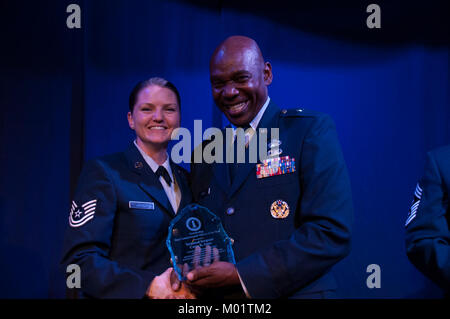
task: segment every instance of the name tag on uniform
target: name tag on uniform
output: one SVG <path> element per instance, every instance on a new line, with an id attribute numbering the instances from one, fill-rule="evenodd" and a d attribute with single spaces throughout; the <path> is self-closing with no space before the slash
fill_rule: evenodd
<path id="1" fill-rule="evenodd" d="M 259 179 L 273 176 L 286 174 L 295 172 L 296 169 L 295 164 L 295 158 L 290 158 L 289 156 L 280 157 L 270 158 L 263 161 L 262 164 L 256 164 L 256 177 Z"/>
<path id="2" fill-rule="evenodd" d="M 148 210 L 154 210 L 154 202 L 147 202 L 133 201 L 129 201 L 129 208 L 139 209 Z"/>

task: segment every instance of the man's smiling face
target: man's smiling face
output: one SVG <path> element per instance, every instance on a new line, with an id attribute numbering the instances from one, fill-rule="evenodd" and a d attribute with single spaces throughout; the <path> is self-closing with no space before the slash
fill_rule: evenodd
<path id="1" fill-rule="evenodd" d="M 214 54 L 211 60 L 210 67 L 210 77 L 212 88 L 212 93 L 215 103 L 228 119 L 232 123 L 237 126 L 241 126 L 250 122 L 257 114 L 265 102 L 268 96 L 267 87 L 271 82 L 272 78 L 271 67 L 269 63 L 264 63 L 261 55 L 259 51 L 251 46 L 243 46 L 241 42 L 237 45 L 230 44 L 223 44 Z"/>

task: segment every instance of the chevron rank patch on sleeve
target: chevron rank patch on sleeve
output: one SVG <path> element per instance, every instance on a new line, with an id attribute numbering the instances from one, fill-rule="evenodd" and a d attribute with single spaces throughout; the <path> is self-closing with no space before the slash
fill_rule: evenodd
<path id="1" fill-rule="evenodd" d="M 94 199 L 83 204 L 79 207 L 74 200 L 72 203 L 72 205 L 69 218 L 69 223 L 71 227 L 79 227 L 85 224 L 90 220 L 94 218 L 95 211 L 96 207 L 97 199 Z"/>
<path id="2" fill-rule="evenodd" d="M 407 227 L 410 222 L 416 217 L 417 210 L 422 196 L 422 189 L 418 183 L 414 194 L 414 198 L 410 209 L 405 223 L 405 227 Z"/>

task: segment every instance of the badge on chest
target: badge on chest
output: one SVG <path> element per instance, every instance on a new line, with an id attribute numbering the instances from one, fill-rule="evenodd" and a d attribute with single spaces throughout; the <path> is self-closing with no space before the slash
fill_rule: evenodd
<path id="1" fill-rule="evenodd" d="M 286 201 L 280 200 L 275 200 L 277 201 L 273 202 L 270 208 L 271 216 L 277 219 L 281 219 L 285 218 L 289 215 L 290 211 L 289 206 Z"/>
<path id="2" fill-rule="evenodd" d="M 295 172 L 295 158 L 290 158 L 288 155 L 283 157 L 279 157 L 269 158 L 265 160 L 260 164 L 256 164 L 256 177 L 259 179 L 273 176 L 286 174 Z"/>
<path id="3" fill-rule="evenodd" d="M 153 210 L 155 209 L 154 202 L 150 202 L 134 201 L 129 201 L 129 208 L 135 209 L 148 210 Z"/>

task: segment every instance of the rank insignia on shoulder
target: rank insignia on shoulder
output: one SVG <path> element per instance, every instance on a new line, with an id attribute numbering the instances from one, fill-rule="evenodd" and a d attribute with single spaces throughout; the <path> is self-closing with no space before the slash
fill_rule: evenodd
<path id="1" fill-rule="evenodd" d="M 79 227 L 85 224 L 90 220 L 94 218 L 95 211 L 96 207 L 97 199 L 95 199 L 82 204 L 79 208 L 78 205 L 73 200 L 72 205 L 69 218 L 69 223 L 71 227 Z"/>
<path id="2" fill-rule="evenodd" d="M 256 164 L 256 177 L 259 179 L 267 177 L 286 174 L 295 172 L 296 168 L 295 167 L 295 158 L 290 158 L 289 156 L 270 158 L 263 161 L 262 164 Z"/>
<path id="3" fill-rule="evenodd" d="M 417 211 L 421 200 L 422 194 L 422 189 L 418 183 L 415 190 L 414 197 L 413 202 L 412 200 L 412 205 L 410 209 L 405 223 L 405 227 L 409 226 L 408 225 L 416 216 Z"/>
<path id="4" fill-rule="evenodd" d="M 273 202 L 270 208 L 270 211 L 273 218 L 279 219 L 286 218 L 289 214 L 290 212 L 288 204 L 285 201 L 281 200 L 275 200 L 277 201 Z"/>

